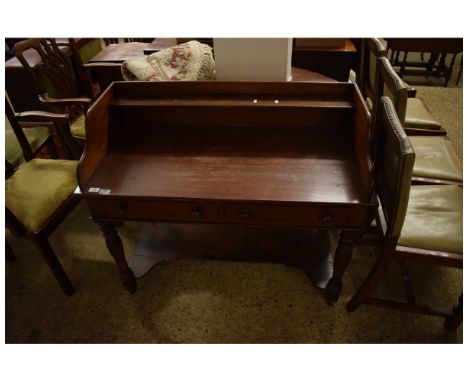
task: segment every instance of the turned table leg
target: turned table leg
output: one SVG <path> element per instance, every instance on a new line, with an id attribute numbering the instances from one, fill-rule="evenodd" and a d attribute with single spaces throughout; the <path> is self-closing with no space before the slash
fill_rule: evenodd
<path id="1" fill-rule="evenodd" d="M 114 259 L 117 265 L 124 288 L 131 293 L 135 293 L 137 284 L 133 273 L 127 263 L 122 242 L 116 230 L 116 223 L 111 221 L 96 221 L 99 225 L 104 235 L 107 248 Z"/>
<path id="2" fill-rule="evenodd" d="M 331 305 L 338 301 L 342 287 L 342 277 L 351 259 L 354 242 L 362 236 L 363 232 L 359 230 L 343 230 L 340 235 L 340 238 L 335 253 L 333 268 L 333 274 L 327 285 L 325 292 L 326 303 Z"/>

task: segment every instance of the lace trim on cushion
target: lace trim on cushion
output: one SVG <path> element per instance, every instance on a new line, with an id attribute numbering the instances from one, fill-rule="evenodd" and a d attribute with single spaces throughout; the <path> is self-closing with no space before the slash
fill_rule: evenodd
<path id="1" fill-rule="evenodd" d="M 199 60 L 197 60 L 197 66 L 194 72 L 195 76 L 194 75 L 195 79 L 215 79 L 215 63 L 212 55 L 212 51 L 211 47 L 205 44 L 202 44 L 197 41 L 191 41 L 188 43 L 194 43 L 198 45 L 199 54 L 200 54 Z"/>

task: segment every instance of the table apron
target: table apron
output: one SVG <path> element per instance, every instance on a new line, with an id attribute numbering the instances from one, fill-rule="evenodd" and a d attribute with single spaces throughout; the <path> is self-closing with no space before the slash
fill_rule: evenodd
<path id="1" fill-rule="evenodd" d="M 303 205 L 295 205 L 243 202 L 177 201 L 134 200 L 114 198 L 86 198 L 87 204 L 94 220 L 103 220 L 107 219 L 124 220 L 177 222 L 189 222 L 235 224 L 270 225 L 289 226 L 310 226 L 327 229 L 332 228 L 362 228 L 365 224 L 366 215 L 370 207 L 363 205 L 348 205 L 340 206 L 325 204 Z"/>

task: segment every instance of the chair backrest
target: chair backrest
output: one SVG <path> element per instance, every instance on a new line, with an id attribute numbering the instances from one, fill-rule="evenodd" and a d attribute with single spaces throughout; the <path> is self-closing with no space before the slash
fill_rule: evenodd
<path id="1" fill-rule="evenodd" d="M 69 44 L 72 54 L 73 60 L 76 66 L 76 71 L 79 77 L 80 77 L 80 81 L 82 89 L 86 95 L 90 98 L 94 100 L 95 99 L 94 94 L 93 88 L 93 84 L 89 71 L 85 70 L 84 63 L 74 38 L 69 38 Z"/>
<path id="2" fill-rule="evenodd" d="M 406 114 L 409 86 L 401 79 L 393 68 L 387 57 L 379 57 L 377 68 L 378 67 L 376 79 L 376 96 L 375 100 L 379 100 L 383 96 L 388 96 L 392 101 L 397 113 L 400 122 L 404 123 Z"/>
<path id="3" fill-rule="evenodd" d="M 383 96 L 389 97 L 395 109 L 400 122 L 403 124 L 405 120 L 408 92 L 409 88 L 405 82 L 398 76 L 387 57 L 379 57 L 377 61 L 377 66 L 374 92 L 375 90 L 375 96 L 372 100 L 373 105 L 377 105 Z M 372 146 L 373 144 L 378 127 L 376 124 L 377 106 L 372 111 L 371 144 Z"/>
<path id="4" fill-rule="evenodd" d="M 415 154 L 408 138 L 399 120 L 392 102 L 389 97 L 382 97 L 379 103 L 375 107 L 377 110 L 376 122 L 377 128 L 377 137 L 376 175 L 376 189 L 386 221 L 387 228 L 386 237 L 399 237 L 404 221 L 408 204 Z"/>
<path id="5" fill-rule="evenodd" d="M 376 38 L 366 38 L 361 40 L 360 59 L 360 65 L 358 77 L 358 84 L 363 93 L 364 97 L 374 101 L 375 99 L 375 88 L 378 58 L 387 56 L 387 50 L 381 41 Z"/>
<path id="6" fill-rule="evenodd" d="M 19 123 L 15 117 L 14 111 L 10 103 L 5 96 L 5 113 L 17 139 L 19 143 L 24 157 L 26 161 L 28 161 L 34 158 L 34 153 L 24 132 Z"/>
<path id="7" fill-rule="evenodd" d="M 32 38 L 17 43 L 15 46 L 15 55 L 27 71 L 39 95 L 47 95 L 54 98 L 70 98 L 78 96 L 78 80 L 72 62 L 72 58 L 69 47 L 63 46 L 59 47 L 54 39 L 50 38 Z M 31 67 L 25 57 L 24 52 L 32 48 L 41 58 L 41 63 L 40 67 L 36 68 Z"/>

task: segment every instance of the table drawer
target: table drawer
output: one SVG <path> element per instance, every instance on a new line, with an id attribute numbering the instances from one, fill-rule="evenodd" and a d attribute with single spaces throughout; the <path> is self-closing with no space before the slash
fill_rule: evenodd
<path id="1" fill-rule="evenodd" d="M 186 221 L 216 221 L 218 218 L 218 208 L 215 203 L 184 201 L 154 201 L 115 199 L 110 199 L 104 200 L 96 198 L 86 200 L 92 216 L 97 218 L 101 217 L 136 220 Z"/>
<path id="2" fill-rule="evenodd" d="M 327 228 L 332 227 L 344 227 L 363 224 L 362 218 L 357 215 L 352 219 L 355 221 L 350 221 L 351 216 L 349 207 L 332 207 L 310 206 L 295 206 L 261 205 L 227 204 L 225 207 L 225 218 L 226 222 L 253 224 L 303 225 L 308 225 Z"/>

